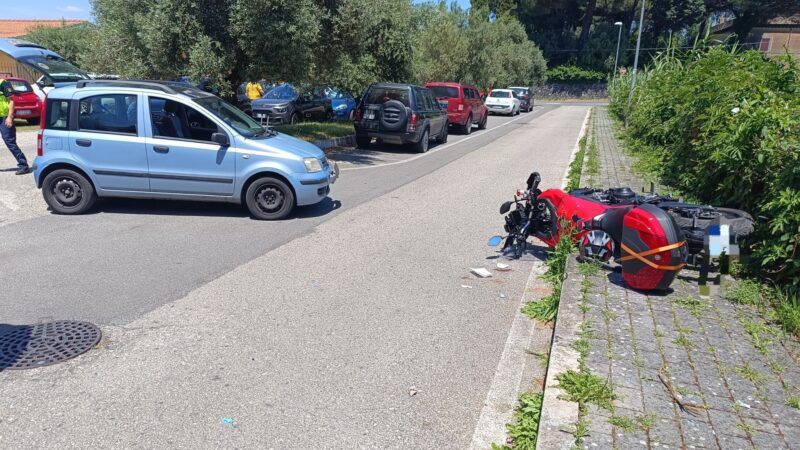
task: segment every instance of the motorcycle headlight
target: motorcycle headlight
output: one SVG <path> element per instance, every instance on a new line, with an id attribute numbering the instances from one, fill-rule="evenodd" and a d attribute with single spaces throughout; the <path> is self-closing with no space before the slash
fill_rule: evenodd
<path id="1" fill-rule="evenodd" d="M 347 105 L 345 104 L 341 104 L 336 107 L 335 110 L 339 111 L 347 109 Z"/>
<path id="2" fill-rule="evenodd" d="M 304 158 L 304 162 L 307 172 L 313 173 L 322 171 L 322 164 L 319 159 L 315 158 Z"/>

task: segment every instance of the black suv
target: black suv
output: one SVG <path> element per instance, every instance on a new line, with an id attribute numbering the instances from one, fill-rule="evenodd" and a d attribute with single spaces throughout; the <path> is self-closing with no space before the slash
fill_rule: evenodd
<path id="1" fill-rule="evenodd" d="M 427 152 L 431 138 L 441 143 L 447 142 L 448 122 L 447 111 L 442 109 L 430 89 L 415 85 L 386 83 L 380 83 L 369 86 L 359 102 L 354 115 L 354 124 L 358 147 L 366 148 L 371 142 L 372 138 L 376 138 L 386 143 L 397 144 L 413 144 L 416 151 L 422 153 Z"/>

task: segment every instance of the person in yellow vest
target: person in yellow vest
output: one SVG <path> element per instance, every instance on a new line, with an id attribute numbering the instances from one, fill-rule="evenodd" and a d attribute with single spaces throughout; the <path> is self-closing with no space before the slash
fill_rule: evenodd
<path id="1" fill-rule="evenodd" d="M 251 81 L 247 83 L 246 90 L 246 94 L 249 99 L 252 100 L 258 99 L 262 97 L 264 93 L 260 83 Z"/>
<path id="2" fill-rule="evenodd" d="M 17 161 L 18 170 L 16 172 L 17 175 L 23 175 L 29 173 L 30 169 L 24 154 L 16 143 L 16 130 L 13 117 L 14 112 L 13 91 L 11 84 L 4 79 L 0 79 L 0 135 L 2 135 L 2 139 Z"/>

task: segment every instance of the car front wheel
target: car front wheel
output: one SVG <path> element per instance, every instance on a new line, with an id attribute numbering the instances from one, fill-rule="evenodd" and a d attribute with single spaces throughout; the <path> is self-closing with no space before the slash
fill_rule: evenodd
<path id="1" fill-rule="evenodd" d="M 264 177 L 254 181 L 248 188 L 246 194 L 246 205 L 252 216 L 257 219 L 262 220 L 275 220 L 282 219 L 289 215 L 294 207 L 295 198 L 292 190 L 284 181 L 271 177 Z"/>
<path id="2" fill-rule="evenodd" d="M 52 172 L 46 176 L 42 184 L 43 195 L 46 202 L 53 212 L 57 214 L 73 215 L 82 214 L 88 211 L 94 204 L 97 197 L 94 188 L 88 179 L 78 172 L 68 169 L 60 169 Z"/>

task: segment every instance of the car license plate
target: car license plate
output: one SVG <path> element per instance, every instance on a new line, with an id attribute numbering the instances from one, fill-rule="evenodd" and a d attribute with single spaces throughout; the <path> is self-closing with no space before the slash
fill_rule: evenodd
<path id="1" fill-rule="evenodd" d="M 16 114 L 21 115 L 27 115 L 31 114 L 32 111 L 30 110 L 18 110 L 16 113 Z"/>
<path id="2" fill-rule="evenodd" d="M 442 109 L 444 110 L 448 110 L 448 102 L 444 101 L 440 101 L 439 103 Z"/>
<path id="3" fill-rule="evenodd" d="M 256 113 L 255 116 L 257 118 L 265 118 L 269 115 L 262 113 Z"/>
<path id="4" fill-rule="evenodd" d="M 375 113 L 372 111 L 368 111 L 365 116 L 367 120 L 374 120 L 375 118 Z"/>

